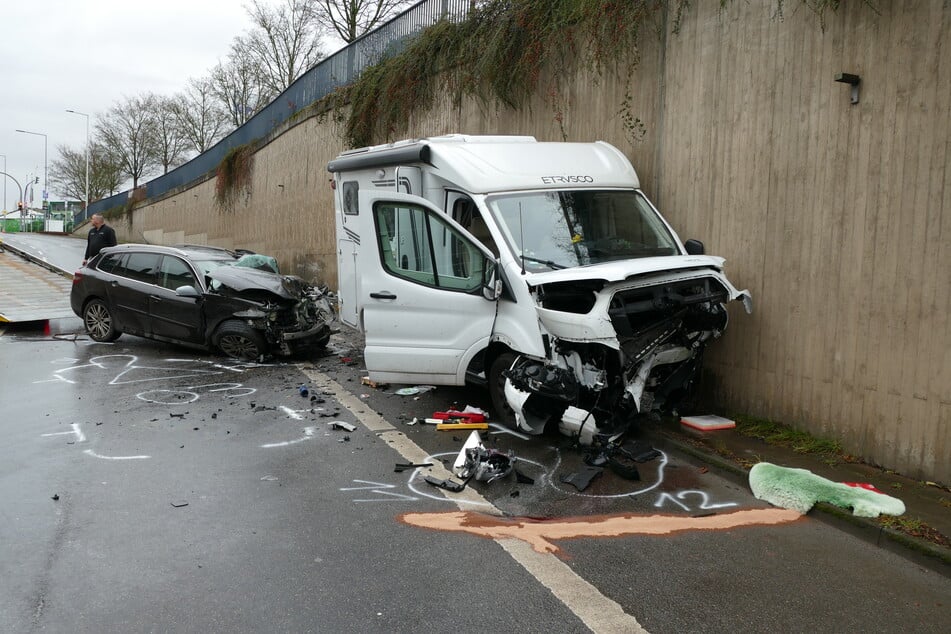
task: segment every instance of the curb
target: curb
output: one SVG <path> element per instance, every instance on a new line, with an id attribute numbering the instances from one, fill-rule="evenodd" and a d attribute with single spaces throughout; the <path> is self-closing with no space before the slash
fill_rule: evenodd
<path id="1" fill-rule="evenodd" d="M 2 249 L 17 255 L 31 262 L 41 266 L 68 279 L 73 279 L 73 273 L 60 268 L 29 253 L 11 245 L 7 242 L 3 242 Z"/>
<path id="2" fill-rule="evenodd" d="M 864 540 L 879 546 L 886 546 L 882 542 L 883 536 L 889 543 L 902 548 L 890 548 L 893 552 L 924 565 L 941 574 L 951 577 L 951 549 L 880 525 L 868 518 L 857 517 L 848 510 L 820 501 L 812 508 L 825 516 L 817 519 L 840 525 L 848 524 L 852 533 Z M 675 434 L 668 431 L 660 431 L 661 436 L 677 450 L 702 460 L 715 468 L 743 481 L 748 487 L 748 470 L 710 450 L 704 450 L 684 441 Z"/>

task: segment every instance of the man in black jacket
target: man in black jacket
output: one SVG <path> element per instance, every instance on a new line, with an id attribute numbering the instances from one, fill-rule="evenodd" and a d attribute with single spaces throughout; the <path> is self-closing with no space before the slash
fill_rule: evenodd
<path id="1" fill-rule="evenodd" d="M 105 223 L 102 214 L 96 213 L 91 218 L 91 223 L 93 227 L 89 232 L 87 238 L 87 245 L 82 265 L 86 265 L 87 260 L 98 254 L 102 248 L 109 246 L 115 246 L 117 242 L 115 231 Z"/>

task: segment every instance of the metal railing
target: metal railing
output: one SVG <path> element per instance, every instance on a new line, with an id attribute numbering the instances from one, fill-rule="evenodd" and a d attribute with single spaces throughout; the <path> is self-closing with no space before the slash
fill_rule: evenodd
<path id="1" fill-rule="evenodd" d="M 364 70 L 385 58 L 400 53 L 412 38 L 426 28 L 443 19 L 462 20 L 477 3 L 473 0 L 422 0 L 379 28 L 362 36 L 349 45 L 321 61 L 301 76 L 264 108 L 208 150 L 166 174 L 149 181 L 144 185 L 146 198 L 153 198 L 201 179 L 216 169 L 229 150 L 264 137 L 299 111 L 322 99 L 339 87 L 347 85 L 356 80 Z M 90 203 L 86 211 L 75 214 L 74 220 L 77 225 L 90 216 L 126 204 L 132 190 Z"/>

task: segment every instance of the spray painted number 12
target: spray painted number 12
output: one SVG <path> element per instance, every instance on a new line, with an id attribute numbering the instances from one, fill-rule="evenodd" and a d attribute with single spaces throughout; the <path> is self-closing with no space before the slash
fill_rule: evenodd
<path id="1" fill-rule="evenodd" d="M 695 495 L 700 497 L 700 510 L 709 510 L 737 506 L 736 502 L 718 503 L 711 503 L 708 494 L 702 491 L 696 490 L 686 490 L 678 492 L 675 496 L 665 492 L 660 494 L 654 505 L 656 509 L 663 506 L 669 501 L 680 507 L 685 511 L 691 511 L 691 508 L 682 502 L 688 495 Z"/>

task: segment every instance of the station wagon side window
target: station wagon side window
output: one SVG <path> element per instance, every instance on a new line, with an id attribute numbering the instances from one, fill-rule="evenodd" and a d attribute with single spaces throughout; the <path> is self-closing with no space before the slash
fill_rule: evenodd
<path id="1" fill-rule="evenodd" d="M 467 292 L 474 292 L 482 288 L 485 258 L 481 251 L 447 223 L 445 219 L 420 206 L 407 203 L 390 203 L 382 202 L 375 206 L 374 213 L 378 245 L 384 269 L 392 275 L 425 285 Z"/>
<path id="2" fill-rule="evenodd" d="M 126 258 L 121 265 L 114 268 L 111 272 L 134 280 L 151 284 L 156 284 L 155 273 L 158 266 L 160 255 L 149 253 L 139 253 L 133 252 L 128 254 Z"/>
<path id="3" fill-rule="evenodd" d="M 164 255 L 158 273 L 158 284 L 163 287 L 173 291 L 182 286 L 191 286 L 197 288 L 196 280 L 193 272 L 186 262 L 180 258 L 174 256 Z"/>
<path id="4" fill-rule="evenodd" d="M 125 254 L 110 254 L 104 256 L 100 261 L 97 267 L 98 270 L 110 273 L 116 273 L 117 267 L 120 267 L 120 263 Z"/>

